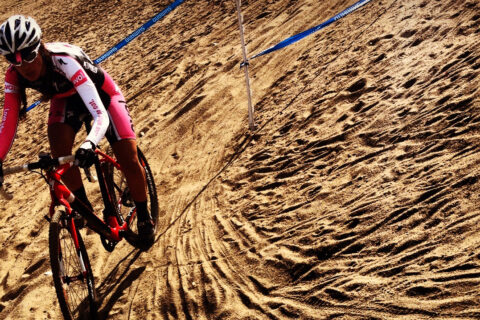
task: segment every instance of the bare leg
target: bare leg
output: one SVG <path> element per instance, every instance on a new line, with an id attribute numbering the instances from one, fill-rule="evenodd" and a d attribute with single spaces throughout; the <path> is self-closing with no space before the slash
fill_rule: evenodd
<path id="1" fill-rule="evenodd" d="M 72 154 L 72 149 L 75 137 L 75 133 L 72 127 L 66 124 L 62 123 L 55 123 L 48 126 L 48 135 L 52 157 L 58 157 L 70 155 Z M 80 173 L 78 167 L 74 166 L 64 173 L 62 180 L 67 186 L 70 190 L 77 190 L 83 186 Z"/>
<path id="2" fill-rule="evenodd" d="M 145 172 L 138 160 L 136 140 L 132 139 L 125 139 L 114 143 L 112 146 L 114 152 L 124 172 L 133 200 L 137 202 L 143 202 L 147 200 L 147 193 Z"/>

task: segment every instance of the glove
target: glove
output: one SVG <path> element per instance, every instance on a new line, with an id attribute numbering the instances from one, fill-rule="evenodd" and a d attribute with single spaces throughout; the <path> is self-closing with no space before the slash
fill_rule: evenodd
<path id="1" fill-rule="evenodd" d="M 87 168 L 91 166 L 94 162 L 95 160 L 95 151 L 94 151 L 96 147 L 93 142 L 89 141 L 86 141 L 86 142 L 82 144 L 75 154 L 75 162 L 79 167 L 83 168 Z"/>

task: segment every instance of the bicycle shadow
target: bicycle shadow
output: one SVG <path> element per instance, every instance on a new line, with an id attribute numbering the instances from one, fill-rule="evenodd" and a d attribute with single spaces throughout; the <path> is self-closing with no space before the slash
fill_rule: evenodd
<path id="1" fill-rule="evenodd" d="M 99 307 L 98 314 L 98 319 L 107 319 L 111 310 L 118 300 L 123 296 L 123 292 L 131 286 L 134 281 L 138 279 L 145 270 L 145 265 L 131 270 L 133 263 L 138 259 L 142 252 L 141 250 L 132 250 L 128 255 L 118 262 L 116 266 L 112 270 L 104 279 L 101 284 L 97 288 L 97 306 Z"/>

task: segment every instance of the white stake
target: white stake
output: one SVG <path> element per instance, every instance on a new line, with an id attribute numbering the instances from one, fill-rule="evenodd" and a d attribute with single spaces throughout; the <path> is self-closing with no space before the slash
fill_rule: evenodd
<path id="1" fill-rule="evenodd" d="M 254 111 L 251 99 L 251 93 L 249 77 L 248 72 L 248 67 L 247 52 L 245 44 L 244 35 L 243 21 L 243 17 L 241 13 L 241 0 L 236 0 L 237 9 L 239 25 L 243 55 L 243 65 L 245 74 L 247 91 L 248 103 L 248 108 L 249 126 L 250 130 L 255 131 L 254 116 Z"/>

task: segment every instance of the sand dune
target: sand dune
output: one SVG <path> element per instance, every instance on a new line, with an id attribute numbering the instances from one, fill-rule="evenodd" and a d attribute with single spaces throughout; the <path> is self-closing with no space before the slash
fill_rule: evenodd
<path id="1" fill-rule="evenodd" d="M 144 254 L 121 242 L 113 253 L 105 252 L 96 234 L 86 234 L 103 316 L 109 319 L 480 319 L 479 173 L 479 61 L 480 5 L 477 1 L 376 0 L 323 30 L 287 48 L 251 61 L 250 70 L 258 131 L 248 131 L 247 106 L 234 1 L 187 1 L 101 65 L 115 78 L 128 99 L 137 132 L 142 134 L 139 143 L 151 164 L 159 193 L 162 226 L 154 247 Z M 15 192 L 15 201 L 0 201 L 0 319 L 57 319 L 61 316 L 52 283 L 48 258 L 47 223 L 44 219 L 49 192 L 35 174 L 6 179 L 9 189 Z M 95 59 L 168 5 L 171 1 L 44 1 L 33 3 L 3 0 L 0 20 L 18 12 L 33 15 L 44 29 L 45 41 L 67 41 L 80 45 Z M 243 1 L 248 52 L 253 54 L 320 23 L 356 2 L 352 1 Z M 49 150 L 45 140 L 47 104 L 33 110 L 19 126 L 18 136 L 6 165 L 33 160 L 40 151 Z M 88 186 L 91 197 L 95 199 L 93 186 Z"/>

